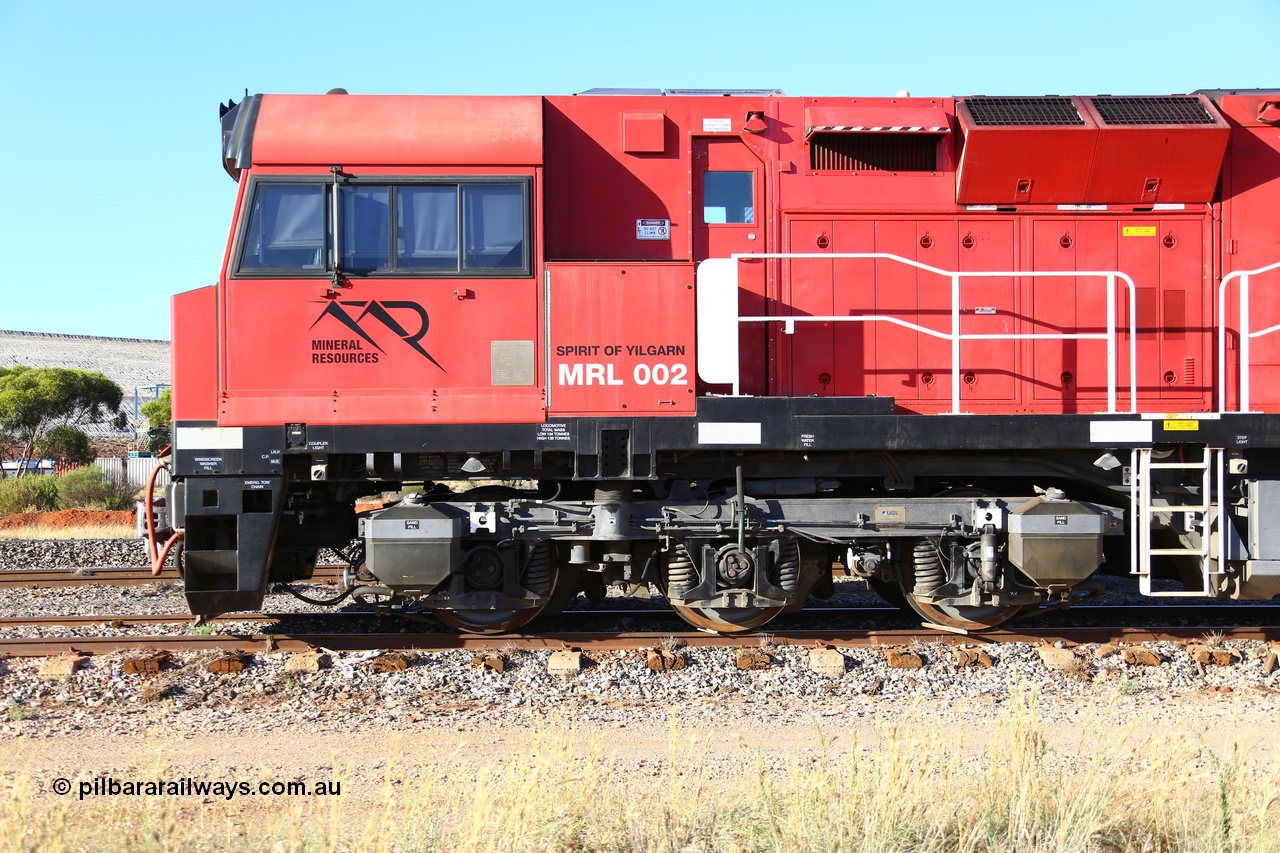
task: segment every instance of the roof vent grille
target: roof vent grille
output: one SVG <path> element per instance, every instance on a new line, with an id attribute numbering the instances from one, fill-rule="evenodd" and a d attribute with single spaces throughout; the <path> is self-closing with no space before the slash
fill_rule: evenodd
<path id="1" fill-rule="evenodd" d="M 817 171 L 922 172 L 937 171 L 938 142 L 942 134 L 931 133 L 814 132 L 810 138 L 810 169 Z"/>
<path id="2" fill-rule="evenodd" d="M 1216 125 L 1217 121 L 1206 109 L 1199 99 L 1193 96 L 1166 96 L 1150 97 L 1111 96 L 1090 98 L 1090 102 L 1106 125 Z"/>
<path id="3" fill-rule="evenodd" d="M 1057 96 L 1037 97 L 995 97 L 977 96 L 963 99 L 976 126 L 1082 126 L 1086 124 L 1070 98 Z"/>

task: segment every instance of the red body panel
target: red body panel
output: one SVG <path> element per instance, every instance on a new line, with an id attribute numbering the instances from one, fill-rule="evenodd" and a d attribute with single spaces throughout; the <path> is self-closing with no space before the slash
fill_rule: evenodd
<path id="1" fill-rule="evenodd" d="M 253 143 L 254 165 L 336 164 L 348 167 L 358 164 L 397 166 L 448 165 L 539 165 L 542 161 L 542 99 L 537 97 L 500 97 L 285 95 L 264 95 Z"/>
<path id="2" fill-rule="evenodd" d="M 748 111 L 768 111 L 769 99 L 761 97 L 677 98 L 657 96 L 603 97 L 547 97 L 546 102 L 546 247 L 548 260 L 687 260 L 692 257 L 694 228 L 690 173 L 693 137 L 738 140 Z M 636 239 L 639 219 L 669 219 L 670 231 L 666 239 Z M 637 145 L 638 118 L 645 117 L 644 150 L 628 154 L 625 147 Z M 663 116 L 661 150 L 657 150 L 656 117 Z"/>
<path id="3" fill-rule="evenodd" d="M 1280 152 L 1280 127 L 1260 122 L 1257 117 L 1265 105 L 1280 102 L 1280 95 L 1260 93 L 1222 96 L 1221 107 L 1231 126 L 1231 139 L 1223 179 L 1222 277 L 1236 271 L 1261 268 L 1280 260 Z M 1280 335 L 1274 334 L 1251 341 L 1251 409 L 1280 412 Z M 1274 271 L 1250 281 L 1250 328 L 1255 331 L 1280 324 L 1280 271 Z M 1237 402 L 1239 358 L 1238 340 L 1234 334 L 1228 340 L 1229 382 L 1231 403 Z M 1228 324 L 1233 333 L 1239 333 L 1238 284 L 1228 286 Z"/>
<path id="4" fill-rule="evenodd" d="M 689 263 L 609 264 L 549 263 L 551 412 L 554 416 L 614 412 L 632 415 L 689 414 L 695 410 L 694 269 Z"/>
<path id="5" fill-rule="evenodd" d="M 932 133 L 931 129 L 954 126 L 954 105 L 952 99 L 900 98 L 889 99 L 799 98 L 778 101 L 778 149 L 777 208 L 790 211 L 821 209 L 885 211 L 954 209 L 955 189 L 954 132 Z M 936 171 L 820 171 L 810 168 L 812 138 L 805 135 L 812 119 L 830 120 L 857 127 L 903 126 L 929 128 L 923 132 L 936 142 Z M 899 134 L 889 131 L 864 131 L 881 139 Z"/>
<path id="6" fill-rule="evenodd" d="M 175 295 L 171 303 L 172 326 L 171 359 L 172 375 L 175 379 L 172 392 L 171 413 L 174 421 L 215 421 L 218 417 L 218 394 L 219 390 L 217 353 L 219 336 L 217 304 L 217 288 L 210 286 Z"/>
<path id="7" fill-rule="evenodd" d="M 328 282 L 238 279 L 228 282 L 224 324 L 228 329 L 221 414 L 226 424 L 249 425 L 302 420 L 313 423 L 425 423 L 524 422 L 542 420 L 543 400 L 537 365 L 531 361 L 525 386 L 494 386 L 493 342 L 527 342 L 532 360 L 539 329 L 535 280 L 440 282 L 403 281 L 358 281 L 332 297 L 325 296 Z M 426 324 L 427 332 L 415 345 L 394 330 L 393 323 L 414 337 Z M 369 339 L 355 332 L 349 324 L 357 325 Z"/>

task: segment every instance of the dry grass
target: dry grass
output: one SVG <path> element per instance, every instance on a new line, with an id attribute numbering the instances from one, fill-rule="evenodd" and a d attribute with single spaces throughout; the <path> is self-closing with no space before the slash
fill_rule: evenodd
<path id="1" fill-rule="evenodd" d="M 1221 756 L 1209 751 L 1193 733 L 1155 734 L 1145 724 L 1119 730 L 1083 725 L 1076 759 L 1047 749 L 1037 724 L 1034 697 L 1014 697 L 1002 715 L 1003 732 L 983 755 L 972 755 L 954 741 L 958 734 L 921 720 L 881 728 L 865 749 L 818 730 L 813 753 L 772 763 L 740 733 L 711 742 L 689 742 L 673 718 L 666 766 L 650 777 L 620 770 L 600 737 L 557 725 L 535 732 L 522 759 L 458 774 L 461 755 L 434 755 L 430 765 L 406 769 L 390 761 L 383 780 L 352 780 L 341 767 L 331 770 L 346 798 L 239 798 L 230 802 L 164 797 L 78 799 L 51 795 L 27 775 L 7 773 L 0 791 L 0 851 L 105 849 L 134 850 L 353 851 L 820 851 L 1206 851 L 1263 853 L 1280 850 L 1280 765 L 1261 769 L 1241 745 Z M 379 792 L 359 803 L 352 793 L 371 789 Z M 708 760 L 729 753 L 731 768 Z"/>
<path id="2" fill-rule="evenodd" d="M 107 539 L 136 539 L 136 528 L 131 525 L 89 525 L 76 527 L 57 527 L 35 526 L 7 529 L 0 529 L 0 539 L 35 540 Z"/>

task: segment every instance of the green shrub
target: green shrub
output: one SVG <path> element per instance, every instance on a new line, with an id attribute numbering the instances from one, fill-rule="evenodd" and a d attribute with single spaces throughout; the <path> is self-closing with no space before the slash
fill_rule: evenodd
<path id="1" fill-rule="evenodd" d="M 57 509 L 59 495 L 58 482 L 54 477 L 45 475 L 28 475 L 0 479 L 0 514 L 8 515 L 30 511 L 44 512 Z"/>
<path id="2" fill-rule="evenodd" d="M 96 451 L 88 435 L 78 428 L 63 425 L 52 428 L 34 444 L 34 452 L 37 457 L 47 459 L 61 459 L 76 465 L 86 465 L 92 463 L 96 456 Z"/>
<path id="3" fill-rule="evenodd" d="M 61 477 L 58 484 L 58 507 L 65 509 L 118 510 L 131 508 L 134 504 L 133 497 L 134 491 L 123 478 L 110 476 L 98 464 L 94 464 L 72 470 Z"/>

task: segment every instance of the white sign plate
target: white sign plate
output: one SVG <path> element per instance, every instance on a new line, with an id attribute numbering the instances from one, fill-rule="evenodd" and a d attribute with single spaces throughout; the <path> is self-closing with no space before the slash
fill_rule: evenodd
<path id="1" fill-rule="evenodd" d="M 722 132 L 732 132 L 733 128 L 732 119 L 728 118 L 704 118 L 702 124 L 702 130 L 705 133 Z"/>
<path id="2" fill-rule="evenodd" d="M 636 240 L 670 240 L 670 219 L 636 219 Z"/>
<path id="3" fill-rule="evenodd" d="M 1151 421 L 1090 421 L 1090 442 L 1095 443 L 1102 443 L 1119 445 L 1123 446 L 1134 443 L 1148 443 L 1152 441 L 1153 430 Z"/>

